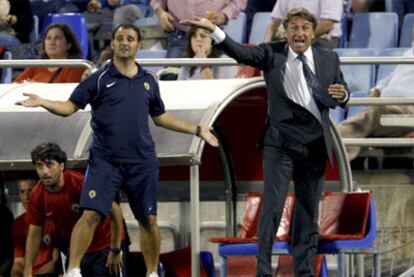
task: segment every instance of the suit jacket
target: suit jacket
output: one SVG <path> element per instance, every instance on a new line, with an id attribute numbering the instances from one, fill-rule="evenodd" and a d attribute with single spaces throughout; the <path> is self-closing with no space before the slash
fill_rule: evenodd
<path id="1" fill-rule="evenodd" d="M 321 113 L 322 124 L 306 109 L 292 101 L 287 95 L 283 85 L 285 67 L 288 54 L 288 46 L 286 42 L 273 42 L 261 44 L 258 46 L 243 46 L 233 41 L 230 37 L 226 36 L 225 40 L 216 46 L 221 49 L 229 56 L 241 63 L 258 68 L 263 71 L 268 93 L 268 120 L 266 132 L 263 141 L 263 145 L 268 145 L 294 147 L 298 145 L 306 144 L 323 136 L 325 141 L 326 148 L 329 159 L 332 161 L 332 139 L 329 127 L 329 109 L 322 105 L 317 105 Z M 330 84 L 341 84 L 346 85 L 340 70 L 340 62 L 336 52 L 316 46 L 312 46 L 313 55 L 315 63 L 316 75 L 323 88 L 327 89 Z M 343 107 L 346 103 L 341 104 Z"/>

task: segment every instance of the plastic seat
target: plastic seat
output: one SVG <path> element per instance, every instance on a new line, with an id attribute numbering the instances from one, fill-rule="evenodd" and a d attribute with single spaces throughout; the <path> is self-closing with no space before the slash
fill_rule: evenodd
<path id="1" fill-rule="evenodd" d="M 1 84 L 8 84 L 12 82 L 12 67 L 7 67 L 9 68 L 4 68 L 0 69 L 0 80 Z M 12 56 L 11 52 L 7 51 L 6 50 L 3 54 L 3 60 L 12 60 Z"/>
<path id="2" fill-rule="evenodd" d="M 383 79 L 393 72 L 393 71 L 397 65 L 398 64 L 379 64 L 378 66 L 376 82 L 377 82 Z M 410 48 L 385 48 L 380 52 L 380 56 L 403 56 L 404 52 L 408 50 Z M 411 66 L 413 65 L 408 65 Z"/>
<path id="3" fill-rule="evenodd" d="M 229 20 L 228 24 L 225 25 L 223 29 L 234 41 L 241 43 L 245 43 L 246 41 L 246 27 L 247 23 L 246 14 L 242 11 L 236 19 Z"/>
<path id="4" fill-rule="evenodd" d="M 164 59 L 166 56 L 166 50 L 138 50 L 136 58 L 139 59 Z M 144 66 L 145 69 L 154 72 L 156 72 L 164 68 L 163 66 Z"/>
<path id="5" fill-rule="evenodd" d="M 351 105 L 353 106 L 349 106 L 347 110 L 347 114 L 346 117 L 349 118 L 353 116 L 358 113 L 366 107 L 367 106 L 361 105 Z M 368 92 L 366 91 L 356 91 L 351 94 L 351 97 L 368 97 Z"/>
<path id="6" fill-rule="evenodd" d="M 34 26 L 33 24 L 33 29 L 30 35 L 30 42 L 33 43 L 37 42 L 39 38 L 39 17 L 35 15 L 33 17 Z"/>
<path id="7" fill-rule="evenodd" d="M 405 15 L 403 20 L 400 34 L 399 47 L 410 47 L 412 46 L 413 36 L 413 32 L 412 32 L 414 25 L 414 13 L 409 13 Z"/>
<path id="8" fill-rule="evenodd" d="M 85 17 L 82 13 L 63 13 L 59 14 L 49 14 L 45 19 L 43 24 L 41 33 L 43 37 L 45 31 L 48 25 L 52 23 L 64 23 L 70 26 L 72 30 L 75 34 L 78 40 L 80 45 L 83 52 L 82 57 L 83 59 L 87 59 L 89 52 L 89 43 L 87 25 Z"/>
<path id="9" fill-rule="evenodd" d="M 357 192 L 351 193 L 331 192 L 326 194 L 322 202 L 320 230 L 320 236 L 318 248 L 319 253 L 328 254 L 338 254 L 338 269 L 341 276 L 345 276 L 345 263 L 344 254 L 357 254 L 368 253 L 373 254 L 374 262 L 374 273 L 370 276 L 380 277 L 380 257 L 374 246 L 376 235 L 376 218 L 375 201 L 370 192 Z"/>
<path id="10" fill-rule="evenodd" d="M 372 12 L 370 13 L 356 13 L 354 17 L 348 47 L 351 48 L 373 48 L 379 50 L 384 48 L 397 47 L 398 37 L 398 18 L 397 14 L 389 12 Z"/>
<path id="11" fill-rule="evenodd" d="M 375 65 L 370 65 L 362 64 L 364 65 L 354 64 L 341 64 L 341 71 L 343 72 L 344 78 L 347 83 L 348 87 L 352 93 L 355 91 L 367 91 L 374 85 L 375 73 Z M 333 49 L 340 57 L 360 57 L 366 56 L 370 57 L 377 56 L 376 50 L 372 49 L 355 49 L 344 48 L 340 49 Z"/>
<path id="12" fill-rule="evenodd" d="M 0 33 L 0 46 L 7 48 L 11 48 L 17 46 L 21 44 L 19 40 L 14 36 L 8 34 L 2 33 Z"/>
<path id="13" fill-rule="evenodd" d="M 345 112 L 346 110 L 341 107 L 338 106 L 334 109 L 330 109 L 329 112 L 330 117 L 333 121 L 333 122 L 337 124 L 341 122 L 345 119 Z"/>
<path id="14" fill-rule="evenodd" d="M 267 28 L 271 21 L 271 12 L 259 12 L 254 15 L 248 43 L 253 44 L 259 44 L 263 42 L 266 31 Z"/>

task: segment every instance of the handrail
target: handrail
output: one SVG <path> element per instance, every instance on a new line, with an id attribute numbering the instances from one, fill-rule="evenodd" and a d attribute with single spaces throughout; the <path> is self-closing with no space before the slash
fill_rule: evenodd
<path id="1" fill-rule="evenodd" d="M 239 65 L 234 59 L 228 58 L 172 58 L 166 59 L 136 59 L 141 65 L 146 66 L 200 66 L 205 65 L 228 66 L 237 66 Z M 31 59 L 29 60 L 0 60 L 0 68 L 11 67 L 15 66 L 22 67 L 22 66 L 29 67 L 41 67 L 56 66 L 65 67 L 82 66 L 93 70 L 97 68 L 94 63 L 88 60 L 74 59 Z M 403 56 L 397 57 L 380 57 L 341 57 L 339 58 L 342 64 L 414 64 L 414 57 L 407 57 Z"/>
<path id="2" fill-rule="evenodd" d="M 0 68 L 17 67 L 48 67 L 52 66 L 65 67 L 77 67 L 79 66 L 84 67 L 93 71 L 97 69 L 94 63 L 88 60 L 74 59 L 31 59 L 29 60 L 0 60 Z"/>

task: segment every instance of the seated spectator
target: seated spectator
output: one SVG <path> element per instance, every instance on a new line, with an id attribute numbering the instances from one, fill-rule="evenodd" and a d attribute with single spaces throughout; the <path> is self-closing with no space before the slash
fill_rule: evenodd
<path id="1" fill-rule="evenodd" d="M 125 1 L 117 0 L 91 0 L 88 5 L 88 12 L 92 13 L 96 12 L 96 17 L 95 19 L 99 19 L 99 23 L 113 22 L 113 27 L 119 26 L 120 24 L 124 24 L 133 23 L 140 18 L 143 18 L 147 16 L 150 10 L 149 0 L 123 0 Z M 103 18 L 100 11 L 105 11 L 103 12 L 105 16 Z M 89 17 L 88 21 L 93 19 Z"/>
<path id="2" fill-rule="evenodd" d="M 4 33 L 15 36 L 18 38 L 21 43 L 26 43 L 30 42 L 30 34 L 34 26 L 33 15 L 30 4 L 30 0 L 0 0 L 0 33 Z"/>
<path id="3" fill-rule="evenodd" d="M 10 276 L 10 272 L 13 261 L 13 243 L 11 230 L 13 219 L 13 215 L 5 203 L 6 203 L 4 191 L 0 186 L 0 221 L 2 225 L 0 229 L 0 276 Z"/>
<path id="4" fill-rule="evenodd" d="M 213 47 L 213 40 L 208 34 L 206 30 L 192 27 L 189 32 L 188 37 L 187 43 L 185 51 L 185 57 L 190 58 L 214 58 L 227 57 L 218 49 Z M 197 66 L 199 67 L 191 66 L 183 66 L 180 70 L 178 76 L 178 80 L 197 79 L 207 79 L 230 78 L 234 77 L 234 67 L 224 66 L 221 67 L 217 66 Z"/>
<path id="5" fill-rule="evenodd" d="M 55 23 L 48 26 L 45 32 L 41 47 L 40 54 L 40 59 L 81 59 L 82 51 L 75 35 L 68 25 L 61 23 Z M 84 71 L 84 68 L 76 68 L 44 67 L 34 68 L 32 67 L 24 70 L 14 81 L 14 83 L 29 82 L 60 83 L 75 83 L 79 82 Z"/>
<path id="6" fill-rule="evenodd" d="M 229 19 L 237 18 L 240 13 L 246 7 L 246 0 L 218 0 L 204 1 L 188 0 L 184 1 L 180 0 L 151 0 L 151 5 L 156 13 L 159 20 L 161 28 L 168 34 L 167 58 L 179 58 L 183 57 L 185 47 L 187 40 L 186 32 L 188 31 L 188 26 L 180 25 L 179 22 L 186 19 L 191 20 L 196 16 L 209 18 L 213 23 L 219 26 L 226 24 Z"/>
<path id="7" fill-rule="evenodd" d="M 272 40 L 276 37 L 276 39 L 284 38 L 284 35 L 278 34 L 277 33 L 284 17 L 285 17 L 289 10 L 293 8 L 304 7 L 316 16 L 318 20 L 318 24 L 315 31 L 316 41 L 320 46 L 327 48 L 335 48 L 339 47 L 342 34 L 341 25 L 341 20 L 343 13 L 343 2 L 340 0 L 311 0 L 307 1 L 291 0 L 278 0 L 276 3 L 272 12 L 272 21 L 268 27 L 265 35 L 264 42 L 268 42 Z"/>
<path id="8" fill-rule="evenodd" d="M 404 136 L 411 132 L 413 128 L 382 126 L 380 123 L 380 117 L 384 114 L 414 114 L 414 105 L 385 105 L 375 106 L 371 105 L 361 111 L 353 116 L 347 119 L 337 126 L 338 130 L 342 137 L 347 138 L 383 137 L 399 137 Z M 379 81 L 376 86 L 369 91 L 369 97 L 413 97 L 414 95 L 410 88 L 414 80 L 414 65 L 400 65 L 396 66 L 395 70 L 387 77 Z M 348 157 L 350 161 L 356 158 L 361 153 L 361 147 L 352 146 L 347 148 Z M 409 57 L 413 57 L 413 49 L 408 49 L 403 55 Z"/>
<path id="9" fill-rule="evenodd" d="M 33 267 L 33 273 L 37 275 L 50 274 L 56 273 L 56 263 L 59 257 L 59 250 L 57 246 L 57 232 L 54 223 L 50 220 L 46 220 L 41 231 L 43 232 L 38 256 Z M 11 276 L 23 276 L 26 240 L 28 234 L 29 224 L 25 221 L 26 213 L 24 213 L 14 220 L 12 229 L 14 249 L 14 259 Z M 18 182 L 19 190 L 19 198 L 25 210 L 27 210 L 28 204 L 33 187 L 37 184 L 37 178 L 34 176 L 28 176 L 23 178 Z"/>

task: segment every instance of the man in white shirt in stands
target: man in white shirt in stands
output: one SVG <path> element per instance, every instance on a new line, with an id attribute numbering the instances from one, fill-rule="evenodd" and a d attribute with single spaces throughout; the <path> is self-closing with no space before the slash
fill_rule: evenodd
<path id="1" fill-rule="evenodd" d="M 413 131 L 413 128 L 393 126 L 382 126 L 380 123 L 380 117 L 384 114 L 414 114 L 414 105 L 384 105 L 376 106 L 370 105 L 353 116 L 347 119 L 337 126 L 338 130 L 342 137 L 347 138 L 383 137 L 402 137 Z M 411 87 L 414 82 L 414 66 L 410 64 L 405 65 L 399 64 L 392 73 L 385 78 L 379 81 L 376 86 L 369 91 L 368 97 L 414 97 Z M 353 147 L 347 147 L 347 151 L 349 160 L 355 159 L 361 152 L 361 147 L 351 146 Z M 414 49 L 411 48 L 404 52 L 403 56 L 408 57 L 414 56 Z"/>
<path id="2" fill-rule="evenodd" d="M 343 1 L 339 0 L 278 0 L 275 5 L 271 14 L 272 20 L 268 27 L 264 38 L 264 42 L 268 42 L 274 39 L 281 24 L 290 9 L 302 7 L 305 8 L 315 15 L 318 21 L 317 27 L 315 31 L 316 41 L 320 46 L 331 49 L 339 48 L 342 34 L 341 23 L 341 19 L 343 15 Z M 282 35 L 277 37 L 283 38 L 285 36 Z"/>

